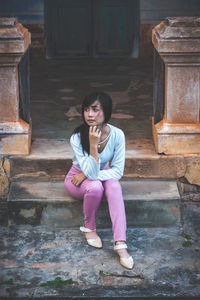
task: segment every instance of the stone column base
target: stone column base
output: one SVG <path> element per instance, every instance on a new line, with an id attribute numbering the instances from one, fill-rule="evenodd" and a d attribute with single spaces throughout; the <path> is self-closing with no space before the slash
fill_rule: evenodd
<path id="1" fill-rule="evenodd" d="M 154 117 L 152 120 L 153 137 L 157 153 L 178 155 L 191 154 L 200 154 L 200 124 L 180 124 L 168 123 L 164 120 L 163 120 L 156 124 L 154 124 Z"/>
<path id="2" fill-rule="evenodd" d="M 31 123 L 29 124 L 24 121 L 20 119 L 19 121 L 15 122 L 1 122 L 0 125 L 0 155 L 27 155 L 30 153 L 31 137 L 32 129 L 32 125 Z"/>

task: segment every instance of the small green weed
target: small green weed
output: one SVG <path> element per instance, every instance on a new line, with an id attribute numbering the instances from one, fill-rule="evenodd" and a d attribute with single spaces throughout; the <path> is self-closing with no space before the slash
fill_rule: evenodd
<path id="1" fill-rule="evenodd" d="M 191 241 L 187 240 L 183 242 L 182 245 L 184 247 L 190 247 L 193 243 Z"/>
<path id="2" fill-rule="evenodd" d="M 191 239 L 193 238 L 188 234 L 187 235 L 184 231 L 180 234 L 184 239 L 185 237 L 185 240 L 182 244 L 183 247 L 189 247 L 195 243 L 199 242 L 198 241 L 198 240 Z"/>
<path id="3" fill-rule="evenodd" d="M 40 286 L 47 286 L 55 288 L 59 288 L 64 289 L 64 286 L 67 285 L 72 284 L 73 282 L 72 278 L 66 279 L 68 280 L 63 280 L 59 277 L 56 277 L 55 280 L 44 282 L 46 283 L 41 283 Z"/>
<path id="4" fill-rule="evenodd" d="M 107 276 L 112 276 L 114 274 L 101 270 L 99 272 L 100 275 Z"/>
<path id="5" fill-rule="evenodd" d="M 13 279 L 8 279 L 10 280 L 0 282 L 0 285 L 5 285 L 3 284 L 8 285 L 12 285 L 13 283 Z"/>

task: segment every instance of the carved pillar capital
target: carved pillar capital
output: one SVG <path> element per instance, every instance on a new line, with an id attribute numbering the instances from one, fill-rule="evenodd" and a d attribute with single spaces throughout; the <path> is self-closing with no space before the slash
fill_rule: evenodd
<path id="1" fill-rule="evenodd" d="M 0 18 L 0 65 L 17 65 L 26 51 L 29 46 L 31 42 L 31 36 L 27 29 L 24 27 L 19 23 L 18 22 L 16 18 Z"/>

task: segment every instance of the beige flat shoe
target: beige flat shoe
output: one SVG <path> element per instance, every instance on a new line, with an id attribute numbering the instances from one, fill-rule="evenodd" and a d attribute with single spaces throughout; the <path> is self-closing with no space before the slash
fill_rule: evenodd
<path id="1" fill-rule="evenodd" d="M 99 236 L 95 239 L 86 239 L 88 244 L 93 247 L 98 248 L 102 248 L 102 242 Z M 85 233 L 92 232 L 97 231 L 95 230 L 90 230 L 90 229 L 83 226 L 81 226 L 80 229 L 80 231 Z"/>
<path id="2" fill-rule="evenodd" d="M 124 267 L 130 270 L 132 269 L 134 265 L 134 261 L 132 257 L 133 256 L 129 256 L 129 258 L 124 258 L 120 257 L 120 264 Z M 114 250 L 116 251 L 122 249 L 127 249 L 127 245 L 125 243 L 123 244 L 114 245 Z"/>

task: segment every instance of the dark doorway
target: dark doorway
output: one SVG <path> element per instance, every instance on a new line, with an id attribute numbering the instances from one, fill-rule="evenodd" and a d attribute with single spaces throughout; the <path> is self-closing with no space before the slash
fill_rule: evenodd
<path id="1" fill-rule="evenodd" d="M 46 58 L 54 58 L 79 57 L 117 56 L 138 57 L 139 39 L 139 0 L 53 0 L 45 0 L 45 29 L 46 51 Z"/>

